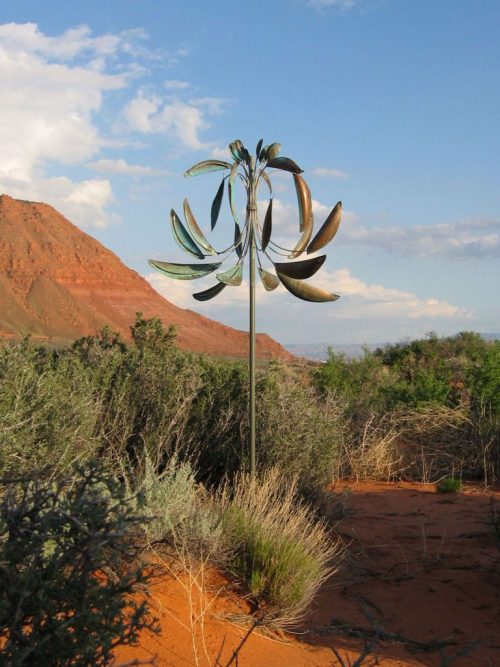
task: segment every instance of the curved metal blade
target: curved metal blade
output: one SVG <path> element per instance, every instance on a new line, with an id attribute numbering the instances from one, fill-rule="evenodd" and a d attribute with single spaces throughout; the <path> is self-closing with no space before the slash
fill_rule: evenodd
<path id="1" fill-rule="evenodd" d="M 285 157 L 275 157 L 267 161 L 267 167 L 275 168 L 287 171 L 298 174 L 302 173 L 303 171 L 292 159 Z"/>
<path id="2" fill-rule="evenodd" d="M 329 243 L 334 237 L 338 231 L 341 219 L 342 209 L 342 202 L 339 201 L 332 210 L 327 219 L 307 248 L 307 254 L 315 252 Z"/>
<path id="3" fill-rule="evenodd" d="M 298 298 L 310 302 L 325 302 L 338 300 L 339 296 L 313 286 L 296 279 L 288 277 L 283 274 L 278 274 L 279 279 L 289 292 Z"/>
<path id="4" fill-rule="evenodd" d="M 263 139 L 260 139 L 258 143 L 257 142 L 256 151 L 256 157 L 259 158 L 259 157 L 263 143 Z"/>
<path id="5" fill-rule="evenodd" d="M 302 233 L 307 228 L 313 229 L 313 223 L 312 202 L 310 190 L 305 180 L 299 174 L 293 174 L 299 209 L 299 229 Z"/>
<path id="6" fill-rule="evenodd" d="M 171 278 L 179 280 L 191 280 L 203 277 L 214 271 L 220 267 L 222 263 L 194 264 L 182 264 L 158 261 L 149 259 L 148 262 L 151 267 L 161 273 Z"/>
<path id="7" fill-rule="evenodd" d="M 266 151 L 266 158 L 268 162 L 274 159 L 278 156 L 279 153 L 281 148 L 281 144 L 276 142 L 275 142 L 270 145 L 269 146 Z"/>
<path id="8" fill-rule="evenodd" d="M 223 178 L 213 201 L 211 209 L 211 229 L 213 230 L 215 226 L 218 219 L 221 207 L 223 197 L 224 193 L 224 189 L 225 179 Z"/>
<path id="9" fill-rule="evenodd" d="M 200 175 L 211 172 L 226 169 L 230 169 L 232 165 L 226 161 L 216 160 L 204 160 L 194 165 L 187 170 L 184 174 L 185 177 L 190 177 Z"/>
<path id="10" fill-rule="evenodd" d="M 266 212 L 262 230 L 262 236 L 261 240 L 262 246 L 262 251 L 265 251 L 268 245 L 271 236 L 272 228 L 272 207 L 273 199 L 271 198 L 268 205 Z"/>
<path id="11" fill-rule="evenodd" d="M 237 139 L 229 144 L 229 149 L 232 155 L 235 160 L 240 161 L 243 159 L 243 152 L 242 154 L 243 145 L 241 141 Z"/>
<path id="12" fill-rule="evenodd" d="M 239 164 L 235 162 L 231 169 L 228 180 L 228 194 L 231 213 L 235 222 L 238 223 L 238 217 L 234 200 L 234 181 L 237 171 Z"/>
<path id="13" fill-rule="evenodd" d="M 171 215 L 172 232 L 175 240 L 178 244 L 180 248 L 188 254 L 203 260 L 205 256 L 204 256 L 185 228 L 173 208 L 169 214 Z"/>
<path id="14" fill-rule="evenodd" d="M 212 287 L 206 290 L 199 292 L 193 294 L 193 298 L 199 301 L 206 301 L 211 299 L 218 295 L 226 286 L 224 283 L 219 282 L 219 283 Z"/>
<path id="15" fill-rule="evenodd" d="M 315 274 L 323 264 L 326 258 L 326 255 L 322 255 L 314 258 L 286 263 L 274 263 L 275 267 L 278 274 L 281 274 L 291 278 L 300 279 L 307 279 Z"/>
<path id="16" fill-rule="evenodd" d="M 207 255 L 216 255 L 217 253 L 205 237 L 202 231 L 198 225 L 191 210 L 187 199 L 183 201 L 184 214 L 188 227 L 188 228 L 198 245 L 204 250 Z"/>
<path id="17" fill-rule="evenodd" d="M 242 233 L 239 225 L 236 221 L 235 223 L 234 242 L 236 251 L 239 258 L 241 259 L 243 254 L 243 242 Z"/>
<path id="18" fill-rule="evenodd" d="M 227 285 L 234 286 L 240 286 L 242 282 L 243 272 L 243 265 L 239 262 L 238 264 L 224 272 L 216 275 L 217 280 Z"/>
<path id="19" fill-rule="evenodd" d="M 300 256 L 307 246 L 312 235 L 313 227 L 312 205 L 311 194 L 308 186 L 304 179 L 298 174 L 293 175 L 296 187 L 296 191 L 298 202 L 300 218 L 300 224 L 302 235 L 289 257 L 292 258 Z"/>
<path id="20" fill-rule="evenodd" d="M 272 197 L 272 186 L 271 181 L 269 177 L 264 170 L 261 170 L 260 175 L 266 183 L 269 189 L 270 194 Z"/>
<path id="21" fill-rule="evenodd" d="M 266 291 L 271 291 L 275 289 L 279 286 L 280 282 L 277 276 L 260 268 L 259 269 L 259 273 L 263 284 Z"/>

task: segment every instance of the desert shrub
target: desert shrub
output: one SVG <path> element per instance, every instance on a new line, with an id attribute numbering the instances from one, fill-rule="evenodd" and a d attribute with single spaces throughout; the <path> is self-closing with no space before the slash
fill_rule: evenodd
<path id="1" fill-rule="evenodd" d="M 448 477 L 441 478 L 436 484 L 436 491 L 439 493 L 459 493 L 461 489 L 462 485 L 461 480 L 454 477 Z"/>
<path id="2" fill-rule="evenodd" d="M 321 401 L 312 384 L 292 375 L 284 364 L 271 362 L 258 370 L 256 391 L 257 395 L 256 418 L 257 467 L 261 472 L 276 465 L 291 475 L 297 473 L 302 491 L 309 493 L 327 483 L 334 477 L 338 462 L 338 455 L 346 424 L 343 416 L 344 402 L 340 397 L 331 395 Z M 190 426 L 191 435 L 190 452 L 196 458 L 200 479 L 208 485 L 216 484 L 227 475 L 233 475 L 243 468 L 249 468 L 248 436 L 248 371 L 245 364 L 205 359 L 198 362 L 201 372 L 201 386 L 191 405 Z"/>
<path id="3" fill-rule="evenodd" d="M 164 329 L 158 320 L 145 320 L 140 315 L 132 329 L 134 344 L 127 345 L 107 328 L 96 336 L 79 339 L 69 349 L 45 351 L 27 346 L 2 348 L 0 360 L 0 435 L 3 439 L 3 468 L 10 462 L 14 469 L 40 462 L 52 466 L 54 474 L 62 474 L 75 458 L 85 460 L 96 454 L 120 475 L 129 468 L 139 467 L 147 457 L 160 473 L 173 455 L 184 461 L 196 460 L 197 479 L 208 485 L 217 484 L 227 475 L 232 475 L 248 464 L 248 370 L 245 363 L 201 358 L 179 350 L 174 343 L 173 331 Z M 309 491 L 330 481 L 333 476 L 345 425 L 342 400 L 331 396 L 320 401 L 313 386 L 290 373 L 285 365 L 270 363 L 258 371 L 257 432 L 259 470 L 278 464 L 290 473 L 300 472 L 300 485 Z"/>
<path id="4" fill-rule="evenodd" d="M 339 566 L 343 553 L 339 542 L 335 541 L 324 523 L 317 519 L 312 510 L 299 499 L 297 488 L 297 476 L 290 478 L 273 469 L 259 477 L 253 478 L 242 474 L 236 478 L 233 485 L 225 487 L 218 495 L 218 501 L 223 509 L 223 529 L 233 550 L 230 568 L 244 581 L 255 598 L 268 604 L 267 619 L 283 627 L 293 626 L 303 616 L 319 587 Z"/>
<path id="5" fill-rule="evenodd" d="M 71 361 L 63 360 L 54 365 L 52 355 L 25 344 L 0 347 L 0 475 L 11 469 L 20 474 L 43 466 L 49 469 L 56 468 L 62 472 L 66 471 L 77 461 L 84 462 L 93 456 L 98 443 L 96 436 L 96 427 L 101 415 L 101 405 L 88 380 Z"/>
<path id="6" fill-rule="evenodd" d="M 146 458 L 143 476 L 138 488 L 152 520 L 145 525 L 145 529 L 148 545 L 158 549 L 160 542 L 169 545 L 178 551 L 186 552 L 190 558 L 198 559 L 209 558 L 216 563 L 223 558 L 225 543 L 222 533 L 221 514 L 212 497 L 195 479 L 195 474 L 190 463 L 179 461 L 175 455 L 161 473 L 156 472 L 150 460 Z"/>
<path id="7" fill-rule="evenodd" d="M 188 429 L 193 439 L 188 448 L 189 456 L 195 456 L 200 477 L 203 482 L 209 484 L 217 484 L 227 474 L 231 475 L 247 464 L 248 402 L 248 370 L 246 365 L 241 362 L 233 362 L 201 358 L 197 361 L 200 380 L 199 390 L 191 405 L 188 424 Z"/>
<path id="8" fill-rule="evenodd" d="M 333 391 L 342 396 L 351 412 L 358 412 L 361 406 L 377 410 L 382 400 L 378 393 L 377 388 L 384 386 L 386 382 L 386 374 L 381 360 L 365 348 L 362 359 L 348 359 L 342 354 L 336 353 L 330 348 L 328 352 L 328 358 L 325 364 L 314 370 L 312 374 L 313 382 L 320 392 L 327 394 Z"/>
<path id="9" fill-rule="evenodd" d="M 5 665 L 45 665 L 49 666 L 82 665 L 107 665 L 111 663 L 114 648 L 119 645 L 136 643 L 141 627 L 155 627 L 144 602 L 138 603 L 129 595 L 148 579 L 143 570 L 130 561 L 134 554 L 134 534 L 145 521 L 133 511 L 131 499 L 126 497 L 123 485 L 103 472 L 102 467 L 93 465 L 85 470 L 78 471 L 69 484 L 61 481 L 52 483 L 34 480 L 7 484 L 0 505 L 0 628 L 1 663 Z"/>
<path id="10" fill-rule="evenodd" d="M 257 389 L 257 467 L 263 472 L 275 466 L 291 477 L 296 476 L 302 493 L 313 494 L 337 477 L 342 444 L 346 434 L 345 401 L 339 394 L 330 394 L 321 399 L 313 386 L 292 376 L 284 364 L 273 362 L 258 376 Z"/>
<path id="11" fill-rule="evenodd" d="M 161 322 L 155 318 L 145 321 L 139 312 L 135 325 L 131 328 L 134 344 L 126 345 L 117 337 L 105 330 L 98 336 L 79 340 L 65 354 L 80 365 L 95 390 L 102 405 L 101 418 L 97 426 L 97 438 L 101 444 L 101 454 L 119 466 L 125 462 L 134 464 L 146 454 L 157 464 L 167 461 L 178 448 L 187 449 L 192 437 L 187 424 L 192 401 L 199 389 L 200 381 L 195 359 L 189 354 L 181 352 L 174 344 L 174 334 L 171 329 L 165 330 Z"/>
<path id="12" fill-rule="evenodd" d="M 343 441 L 340 470 L 342 475 L 351 474 L 361 477 L 407 478 L 433 481 L 453 470 L 468 478 L 483 478 L 491 483 L 500 473 L 500 430 L 498 397 L 500 393 L 500 342 L 490 343 L 477 334 L 465 332 L 442 339 L 431 333 L 424 339 L 387 346 L 371 353 L 366 350 L 361 360 L 348 360 L 331 352 L 328 361 L 312 374 L 313 383 L 325 397 L 332 391 L 340 391 L 347 402 L 348 427 Z"/>

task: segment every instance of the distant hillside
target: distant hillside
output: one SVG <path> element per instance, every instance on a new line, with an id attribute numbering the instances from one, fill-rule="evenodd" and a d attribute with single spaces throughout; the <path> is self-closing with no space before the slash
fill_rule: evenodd
<path id="1" fill-rule="evenodd" d="M 136 312 L 141 311 L 145 317 L 158 316 L 166 325 L 175 324 L 178 328 L 178 343 L 184 349 L 217 355 L 246 356 L 248 352 L 248 334 L 174 305 L 162 297 L 138 274 L 124 265 L 119 258 L 93 238 L 76 227 L 48 204 L 16 200 L 4 194 L 0 198 L 0 337 L 20 338 L 30 333 L 35 340 L 51 340 L 57 343 L 70 341 L 85 335 L 94 334 L 106 324 L 126 337 L 130 338 L 129 327 L 134 321 Z M 266 334 L 257 334 L 257 355 L 261 358 L 292 359 L 292 355 Z"/>

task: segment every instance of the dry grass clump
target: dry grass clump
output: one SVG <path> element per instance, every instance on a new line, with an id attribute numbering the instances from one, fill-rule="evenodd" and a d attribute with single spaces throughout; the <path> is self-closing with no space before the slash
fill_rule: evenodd
<path id="1" fill-rule="evenodd" d="M 471 424 L 467 412 L 460 407 L 452 408 L 433 404 L 416 408 L 407 408 L 386 412 L 381 415 L 374 413 L 369 415 L 358 425 L 358 429 L 345 439 L 341 456 L 340 477 L 352 476 L 358 479 L 385 479 L 389 481 L 397 479 L 419 480 L 426 483 L 451 474 L 459 474 L 464 470 L 486 476 L 486 450 L 476 439 L 473 443 Z"/>
<path id="2" fill-rule="evenodd" d="M 381 416 L 374 414 L 369 415 L 361 426 L 359 434 L 353 434 L 345 440 L 342 452 L 339 477 L 354 477 L 358 480 L 368 478 L 385 479 L 389 481 L 401 475 L 404 466 L 402 454 L 398 447 L 398 441 L 401 436 L 401 429 L 391 412 Z"/>
<path id="3" fill-rule="evenodd" d="M 440 405 L 430 405 L 411 410 L 399 411 L 395 416 L 401 433 L 399 446 L 405 465 L 406 476 L 412 479 L 419 479 L 424 482 L 429 482 L 451 474 L 459 474 L 461 470 L 476 471 L 481 469 L 482 457 L 477 443 L 471 442 L 470 421 L 466 411 L 459 407 L 453 408 Z"/>
<path id="4" fill-rule="evenodd" d="M 140 487 L 146 510 L 153 518 L 144 528 L 148 545 L 158 554 L 164 545 L 179 563 L 189 564 L 188 572 L 198 571 L 197 563 L 215 564 L 244 582 L 259 610 L 259 622 L 282 628 L 293 626 L 302 618 L 321 584 L 338 569 L 344 553 L 341 544 L 310 507 L 300 500 L 298 493 L 298 476 L 287 478 L 275 468 L 256 478 L 241 473 L 218 490 L 210 492 L 197 482 L 190 464 L 173 460 L 159 476 L 148 462 L 145 468 L 144 478 Z"/>
<path id="5" fill-rule="evenodd" d="M 293 626 L 302 618 L 321 584 L 339 568 L 343 553 L 340 541 L 336 540 L 323 522 L 317 519 L 313 511 L 299 500 L 297 492 L 297 476 L 289 479 L 275 469 L 271 469 L 257 479 L 243 474 L 238 475 L 232 486 L 227 486 L 219 493 L 219 501 L 223 510 L 223 529 L 233 550 L 230 568 L 244 580 L 253 596 L 260 601 L 265 601 L 269 606 L 266 612 L 267 619 L 282 628 Z"/>

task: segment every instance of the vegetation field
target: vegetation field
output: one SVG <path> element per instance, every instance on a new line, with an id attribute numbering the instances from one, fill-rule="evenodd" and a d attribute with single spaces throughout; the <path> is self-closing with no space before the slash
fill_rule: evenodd
<path id="1" fill-rule="evenodd" d="M 132 603 L 129 595 L 153 576 L 158 559 L 181 563 L 188 570 L 196 564 L 214 564 L 248 593 L 252 618 L 260 625 L 282 629 L 296 626 L 304 617 L 321 584 L 341 567 L 347 553 L 332 524 L 344 511 L 343 495 L 326 492 L 326 486 L 341 479 L 433 482 L 452 495 L 470 480 L 491 486 L 500 476 L 500 342 L 487 342 L 473 332 L 442 339 L 432 335 L 422 340 L 388 346 L 351 361 L 332 353 L 324 365 L 298 368 L 271 361 L 257 370 L 257 480 L 247 477 L 247 367 L 241 362 L 195 356 L 177 349 L 174 330 L 138 316 L 128 345 L 109 329 L 57 351 L 28 342 L 0 346 L 0 587 L 6 592 L 0 601 L 0 643 L 7 664 L 111 664 L 115 647 L 136 642 L 143 626 L 155 630 L 155 620 L 145 605 Z M 46 662 L 49 646 L 64 646 L 55 662 Z M 72 597 L 53 584 L 59 578 L 72 583 Z"/>

